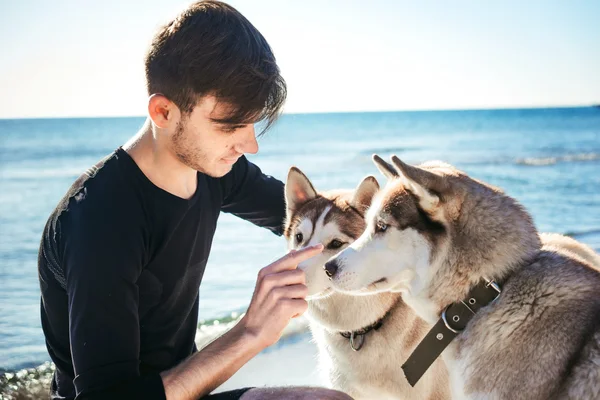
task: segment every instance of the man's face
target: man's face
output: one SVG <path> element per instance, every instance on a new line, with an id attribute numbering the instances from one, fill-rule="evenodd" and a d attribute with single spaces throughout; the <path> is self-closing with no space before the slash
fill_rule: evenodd
<path id="1" fill-rule="evenodd" d="M 258 145 L 255 135 L 254 125 L 250 123 L 234 125 L 221 123 L 214 121 L 221 119 L 226 116 L 227 109 L 225 104 L 217 104 L 215 97 L 207 96 L 196 106 L 190 114 L 182 117 L 171 139 L 172 150 L 181 162 L 193 169 L 214 177 L 222 177 L 228 173 L 239 157 L 246 153 L 255 154 L 258 150 Z"/>

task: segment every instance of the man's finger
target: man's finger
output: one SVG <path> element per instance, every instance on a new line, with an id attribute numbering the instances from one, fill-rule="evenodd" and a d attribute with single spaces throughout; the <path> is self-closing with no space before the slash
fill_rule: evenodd
<path id="1" fill-rule="evenodd" d="M 286 270 L 276 273 L 268 274 L 263 277 L 261 291 L 270 291 L 272 288 L 290 285 L 301 284 L 306 284 L 306 277 L 304 271 L 296 269 Z"/>
<path id="2" fill-rule="evenodd" d="M 306 285 L 301 284 L 292 285 L 283 287 L 277 287 L 272 290 L 273 298 L 279 301 L 285 301 L 289 299 L 304 299 L 308 294 L 308 289 Z"/>
<path id="3" fill-rule="evenodd" d="M 323 251 L 323 244 L 317 244 L 317 245 L 306 247 L 296 251 L 292 253 L 289 253 L 285 256 L 274 262 L 265 268 L 265 274 L 276 273 L 285 270 L 292 269 L 296 268 L 298 264 L 319 254 Z"/>
<path id="4" fill-rule="evenodd" d="M 283 307 L 285 308 L 287 312 L 291 314 L 291 318 L 296 318 L 303 314 L 307 311 L 308 305 L 307 301 L 303 299 L 286 299 L 281 302 Z"/>

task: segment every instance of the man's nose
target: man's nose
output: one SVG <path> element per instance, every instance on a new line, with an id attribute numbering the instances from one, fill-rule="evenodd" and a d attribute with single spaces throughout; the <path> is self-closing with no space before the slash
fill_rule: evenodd
<path id="1" fill-rule="evenodd" d="M 256 154 L 258 151 L 258 145 L 255 133 L 255 129 L 253 123 L 244 128 L 244 133 L 242 141 L 236 146 L 236 150 L 240 153 L 247 154 Z"/>
<path id="2" fill-rule="evenodd" d="M 325 271 L 325 272 L 329 278 L 333 278 L 333 276 L 337 273 L 338 269 L 338 264 L 336 260 L 332 260 L 327 262 L 324 267 Z"/>

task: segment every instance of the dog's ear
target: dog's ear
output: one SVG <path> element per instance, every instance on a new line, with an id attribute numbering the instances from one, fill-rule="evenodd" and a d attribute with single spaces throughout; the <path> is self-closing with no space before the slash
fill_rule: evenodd
<path id="1" fill-rule="evenodd" d="M 389 179 L 390 179 L 398 177 L 398 173 L 397 172 L 393 167 L 393 166 L 388 163 L 382 159 L 382 158 L 375 154 L 372 157 L 372 159 L 378 169 L 383 175 Z"/>
<path id="2" fill-rule="evenodd" d="M 317 197 L 317 193 L 309 179 L 296 167 L 291 167 L 288 173 L 287 181 L 285 187 L 285 198 L 288 211 L 293 210 L 297 210 L 300 206 Z"/>
<path id="3" fill-rule="evenodd" d="M 419 198 L 419 202 L 425 211 L 432 211 L 438 206 L 440 199 L 438 194 L 447 190 L 447 182 L 440 176 L 426 170 L 406 164 L 394 155 L 391 160 L 396 169 L 399 174 L 405 188 Z"/>
<path id="4" fill-rule="evenodd" d="M 371 176 L 366 176 L 360 183 L 355 190 L 353 197 L 350 203 L 352 206 L 358 209 L 363 212 L 370 206 L 375 193 L 379 190 L 379 186 L 378 182 L 375 177 Z"/>

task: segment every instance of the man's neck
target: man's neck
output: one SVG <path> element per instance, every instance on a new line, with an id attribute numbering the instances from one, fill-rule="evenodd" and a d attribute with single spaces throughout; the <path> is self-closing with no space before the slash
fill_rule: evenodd
<path id="1" fill-rule="evenodd" d="M 152 122 L 148 119 L 144 125 L 136 135 L 123 145 L 123 149 L 129 154 L 141 170 L 152 183 L 158 187 L 174 195 L 187 200 L 193 196 L 197 188 L 197 171 L 180 162 L 172 152 L 168 145 L 168 138 L 153 130 Z"/>

